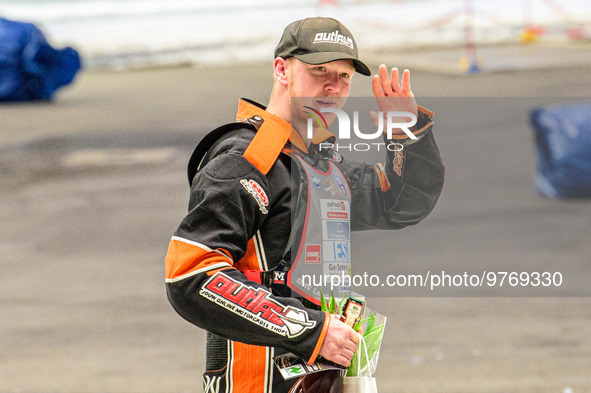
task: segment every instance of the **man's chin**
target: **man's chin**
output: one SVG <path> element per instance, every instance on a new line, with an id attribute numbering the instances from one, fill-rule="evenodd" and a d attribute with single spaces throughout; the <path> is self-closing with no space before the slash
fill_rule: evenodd
<path id="1" fill-rule="evenodd" d="M 336 121 L 337 117 L 335 113 L 325 112 L 324 114 L 323 112 L 324 119 L 325 119 L 327 124 L 329 127 Z"/>

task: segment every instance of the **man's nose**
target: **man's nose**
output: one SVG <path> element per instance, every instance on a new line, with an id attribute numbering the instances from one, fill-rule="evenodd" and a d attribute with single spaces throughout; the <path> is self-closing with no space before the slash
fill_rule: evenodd
<path id="1" fill-rule="evenodd" d="M 333 73 L 335 74 L 329 74 L 325 82 L 325 90 L 329 92 L 336 93 L 340 91 L 340 86 L 338 73 Z"/>

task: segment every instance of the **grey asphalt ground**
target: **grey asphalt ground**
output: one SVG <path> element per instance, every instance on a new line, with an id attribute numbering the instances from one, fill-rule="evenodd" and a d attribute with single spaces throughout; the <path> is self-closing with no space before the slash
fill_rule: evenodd
<path id="1" fill-rule="evenodd" d="M 185 212 L 188 194 L 184 168 L 194 145 L 206 131 L 232 119 L 240 95 L 266 102 L 272 81 L 270 65 L 157 69 L 122 72 L 85 72 L 52 103 L 0 105 L 0 392 L 95 392 L 200 392 L 200 377 L 204 364 L 204 333 L 181 319 L 167 303 L 164 286 L 164 257 L 170 236 Z M 446 187 L 435 210 L 421 225 L 401 231 L 361 233 L 356 239 L 359 271 L 382 276 L 403 271 L 548 271 L 565 273 L 562 286 L 536 292 L 512 292 L 505 288 L 454 288 L 427 295 L 407 288 L 392 292 L 380 290 L 369 300 L 372 307 L 389 318 L 377 375 L 380 392 L 487 393 L 566 393 L 591 392 L 591 306 L 589 283 L 591 276 L 591 202 L 580 200 L 556 201 L 539 197 L 534 188 L 535 154 L 528 114 L 533 107 L 589 101 L 591 90 L 591 61 L 580 63 L 581 49 L 572 47 L 572 63 L 561 47 L 561 61 L 544 64 L 530 52 L 543 52 L 543 58 L 557 59 L 556 47 L 538 46 L 495 52 L 493 58 L 511 68 L 483 66 L 483 73 L 468 76 L 449 71 L 461 53 L 448 51 L 446 57 L 417 52 L 406 57 L 383 53 L 387 65 L 412 66 L 413 90 L 419 102 L 435 111 L 437 140 L 447 167 Z M 352 95 L 370 96 L 369 79 L 356 75 Z M 420 57 L 432 58 L 429 68 L 419 65 Z M 370 54 L 375 71 L 379 54 Z"/>

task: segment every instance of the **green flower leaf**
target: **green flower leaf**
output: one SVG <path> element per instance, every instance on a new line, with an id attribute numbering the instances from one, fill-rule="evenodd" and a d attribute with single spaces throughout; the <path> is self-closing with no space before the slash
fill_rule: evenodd
<path id="1" fill-rule="evenodd" d="M 342 314 L 344 310 L 345 302 L 346 304 L 347 298 L 345 297 L 344 296 L 341 300 L 340 304 L 338 306 L 338 310 L 337 310 L 339 314 Z"/>
<path id="2" fill-rule="evenodd" d="M 328 307 L 325 300 L 324 295 L 321 289 L 320 291 L 320 295 L 321 307 L 321 311 L 325 312 L 328 311 Z"/>
<path id="3" fill-rule="evenodd" d="M 331 291 L 330 295 L 329 304 L 329 311 L 331 314 L 335 314 L 336 312 L 336 300 L 332 291 Z"/>
<path id="4" fill-rule="evenodd" d="M 375 328 L 376 325 L 375 316 L 373 312 L 370 315 L 369 319 L 368 317 L 368 322 L 367 326 L 366 331 L 370 331 Z"/>

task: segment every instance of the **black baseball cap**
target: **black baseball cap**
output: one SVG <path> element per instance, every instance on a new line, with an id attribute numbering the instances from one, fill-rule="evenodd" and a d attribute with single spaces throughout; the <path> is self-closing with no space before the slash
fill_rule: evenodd
<path id="1" fill-rule="evenodd" d="M 351 33 L 345 26 L 335 19 L 323 17 L 314 17 L 295 21 L 286 27 L 280 41 L 275 50 L 275 58 L 279 57 L 284 58 L 294 57 L 308 64 L 322 64 L 337 60 L 343 60 L 348 59 L 352 60 L 356 71 L 367 76 L 371 75 L 370 69 L 362 62 L 358 58 L 357 46 Z"/>

